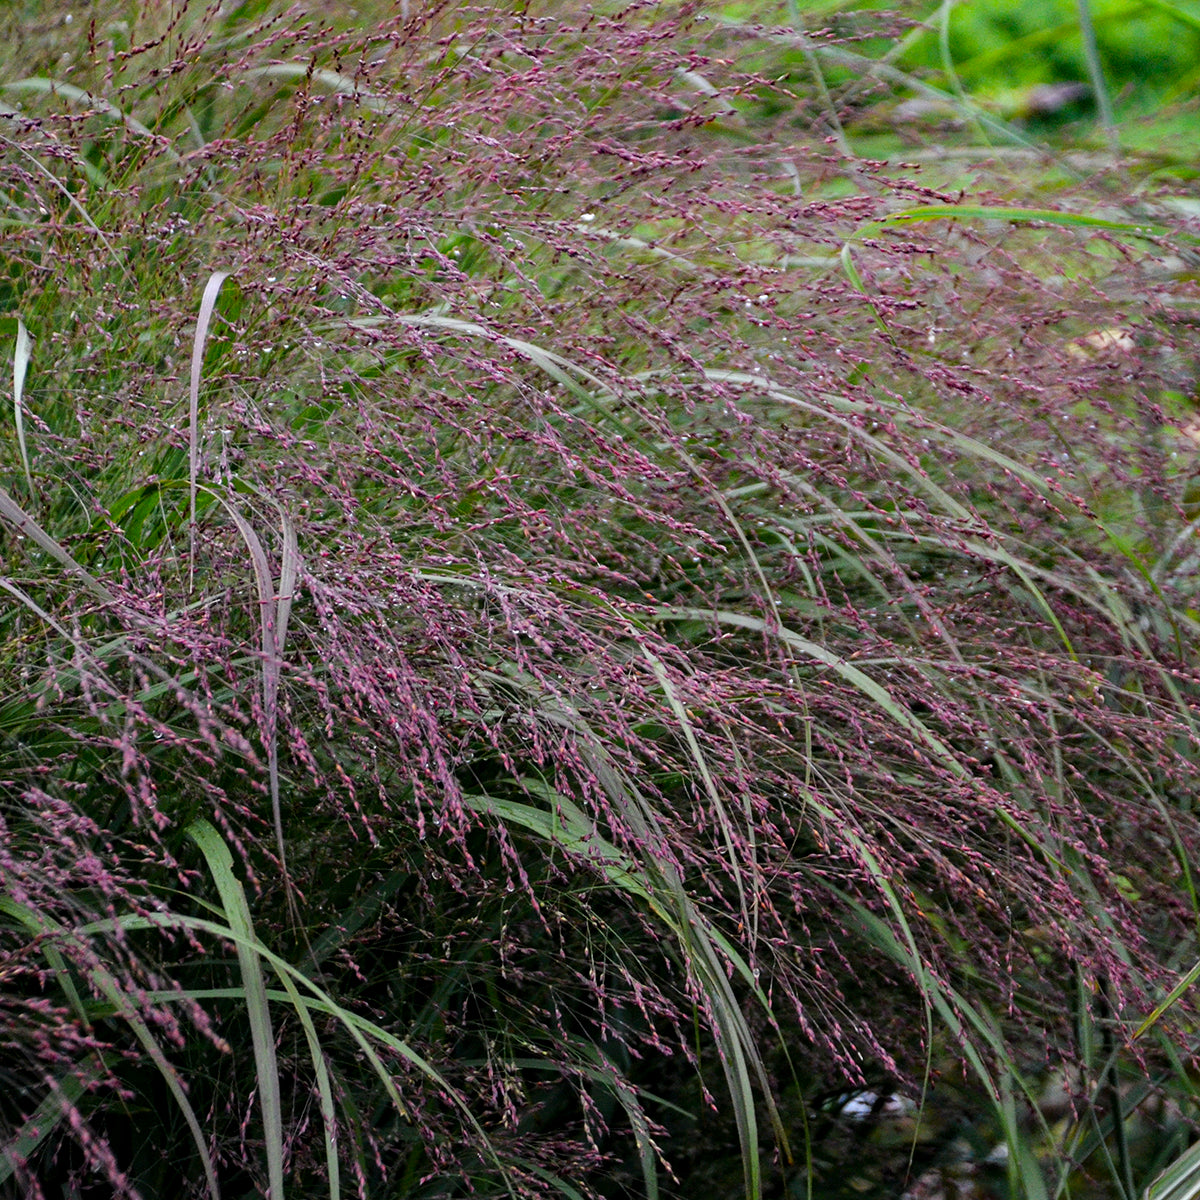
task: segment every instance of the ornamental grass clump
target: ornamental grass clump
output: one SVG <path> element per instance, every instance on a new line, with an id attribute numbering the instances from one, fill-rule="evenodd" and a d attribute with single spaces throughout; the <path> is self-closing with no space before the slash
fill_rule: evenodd
<path id="1" fill-rule="evenodd" d="M 1050 1195 L 1109 1155 L 1118 1190 L 1149 1181 L 1123 1136 L 1131 1091 L 1189 1087 L 1186 994 L 1136 1044 L 1130 1036 L 1196 959 L 1194 473 L 1180 317 L 1195 296 L 1171 265 L 1189 236 L 1171 212 L 1062 175 L 1030 197 L 995 165 L 976 168 L 966 196 L 953 168 L 855 158 L 826 85 L 773 67 L 816 63 L 812 32 L 731 25 L 697 6 L 404 6 L 329 18 L 315 7 L 98 4 L 85 20 L 5 29 L 3 298 L 14 353 L 12 421 L 4 440 L 0 860 L 1 1181 L 17 1194 L 435 1196 L 799 1194 L 827 1169 L 813 1136 L 821 1093 L 887 1078 L 917 1096 L 969 1095 L 981 1130 L 1009 1148 L 1006 1188 Z M 1076 1081 L 1070 1130 L 1038 1127 L 1032 1101 L 1060 1066 Z M 716 1164 L 696 1150 L 737 1144 Z"/>

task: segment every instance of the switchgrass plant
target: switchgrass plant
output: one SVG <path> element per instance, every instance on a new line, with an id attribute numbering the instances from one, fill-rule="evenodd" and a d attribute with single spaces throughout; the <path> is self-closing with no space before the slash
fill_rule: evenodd
<path id="1" fill-rule="evenodd" d="M 831 1194 L 837 1186 L 820 1096 L 885 1079 L 1008 1156 L 988 1185 L 1001 1195 L 1134 1194 L 1184 1145 L 1191 1116 L 1192 1006 L 1178 982 L 1196 960 L 1195 653 L 1190 238 L 1177 205 L 1055 168 L 1024 190 L 1004 161 L 969 168 L 858 159 L 827 139 L 831 86 L 777 83 L 771 56 L 819 31 L 724 22 L 697 6 L 404 5 L 327 17 L 317 8 L 175 4 L 6 15 L 3 300 L 13 350 L 0 633 L 4 800 L 0 868 L 3 1187 L 27 1195 L 625 1196 Z M 918 1129 L 879 1194 L 899 1194 L 953 1142 Z M 1038 1106 L 1052 1073 L 1068 1079 L 1070 1118 L 1052 1122 Z M 1169 1136 L 1134 1142 L 1135 1123 L 1155 1105 Z"/>

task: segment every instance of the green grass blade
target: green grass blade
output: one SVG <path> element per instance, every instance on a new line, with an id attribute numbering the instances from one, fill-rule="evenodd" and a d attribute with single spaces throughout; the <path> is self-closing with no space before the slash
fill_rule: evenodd
<path id="1" fill-rule="evenodd" d="M 872 452 L 893 465 L 898 473 L 907 476 L 915 486 L 933 498 L 944 513 L 980 534 L 991 534 L 981 526 L 979 518 L 956 500 L 925 473 L 878 439 L 858 427 L 854 421 L 841 416 L 839 412 L 854 413 L 862 410 L 859 402 L 832 394 L 822 394 L 826 407 L 806 400 L 774 385 L 771 380 L 738 372 L 710 370 L 705 374 L 715 382 L 726 382 L 744 385 L 765 393 L 778 402 L 798 408 L 842 427 Z M 1046 480 L 1014 460 L 976 440 L 934 423 L 929 427 L 956 445 L 1001 466 L 1047 495 L 1054 494 Z M 1035 602 L 1059 635 L 1072 658 L 1076 658 L 1075 651 L 1057 615 L 1043 593 L 1032 581 L 1033 568 L 1010 555 L 1000 547 L 986 549 L 986 554 L 999 558 L 1023 580 Z M 904 415 L 894 408 L 890 409 L 900 420 Z M 976 541 L 976 545 L 985 547 L 986 541 Z"/>
<path id="2" fill-rule="evenodd" d="M 101 1079 L 101 1066 L 92 1059 L 79 1060 L 72 1069 L 59 1076 L 50 1092 L 37 1108 L 0 1148 L 0 1188 L 8 1181 L 17 1169 L 17 1164 L 28 1160 L 63 1120 L 71 1107 L 75 1106 L 91 1085 Z M 104 1055 L 101 1061 L 104 1067 L 118 1060 L 115 1055 Z"/>
<path id="3" fill-rule="evenodd" d="M 147 1024 L 139 1015 L 135 1004 L 125 993 L 116 977 L 102 965 L 95 965 L 86 971 L 90 983 L 106 997 L 129 1027 L 162 1076 L 173 1099 L 187 1123 L 202 1163 L 209 1196 L 214 1200 L 219 1200 L 220 1194 L 215 1171 L 199 1121 L 189 1101 L 177 1071 L 167 1058 Z M 70 941 L 77 941 L 86 936 L 88 927 L 78 930 L 67 929 L 50 918 L 6 896 L 0 896 L 0 911 L 14 918 L 37 936 L 51 936 Z M 109 929 L 114 928 L 110 922 L 105 924 Z"/>
<path id="4" fill-rule="evenodd" d="M 82 1028 L 88 1030 L 91 1024 L 87 1010 L 71 975 L 67 964 L 58 948 L 52 943 L 47 942 L 43 948 L 45 956 L 55 974 L 56 980 L 63 991 L 73 1012 L 79 1020 Z"/>
<path id="5" fill-rule="evenodd" d="M 337 918 L 312 944 L 309 954 L 311 965 L 316 969 L 350 939 L 379 912 L 383 905 L 411 880 L 413 874 L 405 869 L 396 869 L 361 896 L 351 908 L 342 912 Z"/>
<path id="6" fill-rule="evenodd" d="M 353 79 L 326 68 L 319 68 L 307 63 L 276 63 L 265 66 L 248 68 L 241 73 L 243 77 L 249 79 L 263 78 L 285 80 L 290 82 L 315 81 L 337 95 L 350 98 L 372 111 L 387 112 L 391 106 L 385 98 L 366 91 Z"/>
<path id="7" fill-rule="evenodd" d="M 904 705 L 897 701 L 886 688 L 857 667 L 826 648 L 803 637 L 784 627 L 771 630 L 761 618 L 729 610 L 708 610 L 677 607 L 657 609 L 651 619 L 667 621 L 711 621 L 755 631 L 775 638 L 791 649 L 831 669 L 876 705 L 901 727 L 921 741 L 936 757 L 943 766 L 961 778 L 969 777 L 969 773 L 956 754 Z M 997 810 L 996 817 L 1056 867 L 1066 869 L 1055 852 L 1005 811 Z"/>
<path id="8" fill-rule="evenodd" d="M 950 1033 L 992 1102 L 1009 1151 L 1008 1168 L 1012 1193 L 1031 1200 L 1049 1200 L 1044 1175 L 1020 1126 L 1010 1084 L 1015 1082 L 1036 1112 L 1036 1096 L 1017 1069 L 1002 1036 L 986 1015 L 928 969 L 917 947 L 896 893 L 877 866 L 871 868 L 903 933 L 903 939 L 887 923 L 831 883 L 826 886 L 849 906 L 867 940 L 908 972 L 919 986 L 931 1014 L 935 1012 Z M 996 1068 L 991 1067 L 970 1033 L 971 1028 L 990 1052 Z"/>
<path id="9" fill-rule="evenodd" d="M 114 254 L 110 241 L 80 202 L 57 176 L 20 144 L 0 134 L 0 142 L 19 153 L 44 178 L 58 191 L 104 245 L 113 261 L 117 264 L 128 280 L 130 271 Z M 16 115 L 9 109 L 5 115 Z M 0 84 L 0 88 L 13 85 Z"/>
<path id="10" fill-rule="evenodd" d="M 1200 32 L 1200 17 L 1164 0 L 1141 0 L 1145 6 L 1163 13 L 1190 29 L 1194 31 Z"/>
<path id="11" fill-rule="evenodd" d="M 225 843 L 209 823 L 201 820 L 189 825 L 186 831 L 202 852 L 220 896 L 230 928 L 237 934 L 236 949 L 245 992 L 247 1016 L 250 1024 L 263 1126 L 271 1200 L 283 1200 L 283 1121 L 280 1085 L 273 1030 L 260 957 L 255 948 L 258 942 L 241 882 L 234 876 L 232 857 Z"/>
<path id="12" fill-rule="evenodd" d="M 212 315 L 222 283 L 230 275 L 230 271 L 217 271 L 210 275 L 203 293 L 194 334 L 191 360 L 189 392 L 189 591 L 194 590 L 197 484 L 199 464 L 199 394 L 205 344 Z"/>
<path id="13" fill-rule="evenodd" d="M 548 1183 L 560 1192 L 569 1200 L 585 1200 L 583 1194 L 565 1180 L 543 1167 L 535 1163 L 523 1160 L 518 1163 L 525 1170 Z"/>
<path id="14" fill-rule="evenodd" d="M 300 556 L 297 533 L 294 524 L 283 509 L 279 507 L 281 523 L 282 543 L 279 580 L 275 601 L 275 634 L 277 659 L 281 662 L 285 648 L 287 632 L 296 585 L 302 561 Z"/>
<path id="15" fill-rule="evenodd" d="M 280 977 L 287 976 L 295 985 L 301 1003 L 310 1010 L 334 1017 L 353 1039 L 398 1112 L 407 1120 L 412 1117 L 398 1090 L 392 1072 L 379 1056 L 372 1043 L 391 1049 L 433 1083 L 450 1103 L 460 1112 L 486 1149 L 504 1181 L 506 1191 L 515 1200 L 519 1194 L 509 1171 L 464 1096 L 423 1057 L 404 1041 L 367 1019 L 342 1006 L 303 972 L 255 938 L 250 939 L 230 925 L 177 913 L 164 912 L 103 919 L 84 926 L 78 931 L 81 935 L 116 930 L 183 929 L 206 933 L 220 940 L 244 947 L 267 962 Z"/>
<path id="16" fill-rule="evenodd" d="M 235 942 L 244 984 L 242 992 L 250 1020 L 262 1108 L 270 1178 L 278 1178 L 278 1192 L 272 1182 L 272 1196 L 282 1196 L 282 1106 L 268 1001 L 273 995 L 267 991 L 261 968 L 261 955 L 249 947 L 258 944 L 242 885 L 233 872 L 232 857 L 224 841 L 211 824 L 201 819 L 188 827 L 187 832 L 203 852 L 219 892 L 230 928 L 241 937 Z M 289 974 L 276 972 L 285 990 L 285 994 L 303 1029 L 313 1065 L 322 1119 L 331 1200 L 340 1196 L 340 1167 L 336 1144 L 337 1124 L 333 1092 L 327 1063 L 314 1023 Z"/>
<path id="17" fill-rule="evenodd" d="M 613 392 L 598 376 L 561 355 L 529 341 L 504 334 L 478 323 L 434 314 L 396 315 L 360 318 L 347 322 L 350 328 L 370 329 L 392 322 L 415 328 L 426 328 L 480 339 L 507 347 L 540 370 L 616 428 L 633 444 L 653 453 L 655 448 L 642 433 L 616 415 L 607 402 L 613 398 Z"/>
<path id="18" fill-rule="evenodd" d="M 21 93 L 32 93 L 59 96 L 92 112 L 99 113 L 122 123 L 132 132 L 151 141 L 156 137 L 148 127 L 103 98 L 69 83 L 49 77 L 40 76 L 27 78 L 0 84 L 0 90 Z M 168 149 L 164 151 L 177 161 L 179 156 Z"/>
<path id="19" fill-rule="evenodd" d="M 294 917 L 299 925 L 299 914 L 295 907 L 295 895 L 288 871 L 282 815 L 278 757 L 278 697 L 282 668 L 282 646 L 280 622 L 288 620 L 298 564 L 294 530 L 289 522 L 284 521 L 285 545 L 279 592 L 276 590 L 266 552 L 254 529 L 227 497 L 217 496 L 234 522 L 249 552 L 257 590 L 260 616 L 262 698 L 264 727 L 262 737 L 268 760 L 268 779 L 277 852 Z"/>
<path id="20" fill-rule="evenodd" d="M 1191 969 L 1186 972 L 1166 996 L 1141 1023 L 1133 1033 L 1134 1040 L 1139 1038 L 1157 1023 L 1167 1011 L 1175 1005 L 1200 977 L 1200 960 Z"/>
<path id="21" fill-rule="evenodd" d="M 839 257 L 843 271 L 851 284 L 867 302 L 876 325 L 881 331 L 890 336 L 890 332 L 867 288 L 865 283 L 854 262 L 850 242 L 845 242 L 842 247 Z"/>
<path id="22" fill-rule="evenodd" d="M 770 1092 L 770 1082 L 755 1041 L 730 984 L 726 966 L 731 966 L 750 983 L 768 1015 L 771 1005 L 749 966 L 693 904 L 673 869 L 648 857 L 639 863 L 613 846 L 599 832 L 594 822 L 567 798 L 546 789 L 546 795 L 555 808 L 552 812 L 486 795 L 466 798 L 476 809 L 523 826 L 598 867 L 611 884 L 644 900 L 673 936 L 687 969 L 693 974 L 707 1001 L 742 1147 L 746 1194 L 753 1199 L 761 1195 L 762 1183 L 754 1081 L 758 1080 L 776 1137 L 787 1160 L 792 1159 L 788 1139 Z M 652 839 L 655 835 L 627 809 L 625 814 Z M 605 785 L 610 798 L 616 794 L 611 781 Z"/>
<path id="23" fill-rule="evenodd" d="M 680 701 L 662 660 L 643 644 L 641 648 L 678 722 L 691 758 L 699 775 L 712 812 L 716 815 L 729 858 L 729 874 L 733 877 L 743 921 L 748 932 L 753 932 L 757 923 L 750 909 L 742 879 L 741 856 L 735 845 L 734 833 L 725 802 L 718 789 L 685 707 Z M 746 864 L 752 877 L 752 887 L 756 894 L 758 889 L 758 865 L 753 856 L 754 848 L 752 840 L 746 848 L 750 853 L 750 861 Z"/>
<path id="24" fill-rule="evenodd" d="M 1088 71 L 1097 108 L 1097 113 L 1101 126 L 1110 140 L 1110 146 L 1115 154 L 1119 149 L 1111 96 L 1106 80 L 1097 42 L 1091 7 L 1089 0 L 1076 0 L 1076 8 Z"/>
<path id="25" fill-rule="evenodd" d="M 836 103 L 831 95 L 823 68 L 808 33 L 796 0 L 787 0 L 787 14 L 818 93 L 824 117 L 832 130 L 839 152 L 851 160 L 855 155 L 844 129 Z"/>
<path id="26" fill-rule="evenodd" d="M 108 603 L 116 603 L 116 598 L 102 583 L 79 563 L 26 512 L 16 502 L 6 490 L 0 487 L 0 518 L 8 522 L 18 533 L 27 537 L 49 554 L 98 598 Z"/>
<path id="27" fill-rule="evenodd" d="M 284 991 L 268 989 L 264 993 L 268 1002 L 289 1005 L 303 1029 L 312 1061 L 322 1118 L 327 1170 L 331 1200 L 339 1200 L 341 1189 L 335 1099 L 328 1063 L 311 1012 L 311 1007 L 300 994 L 290 977 L 285 974 L 279 977 Z M 247 1002 L 247 993 L 244 986 L 148 993 L 146 999 L 161 1004 L 217 999 Z"/>
<path id="28" fill-rule="evenodd" d="M 281 975 L 280 980 L 285 990 L 286 998 L 302 1027 L 314 1069 L 315 1079 L 322 1119 L 323 1137 L 329 1186 L 330 1200 L 338 1200 L 341 1194 L 340 1177 L 340 1164 L 337 1140 L 338 1128 L 333 1089 L 326 1057 L 309 1010 L 289 976 Z M 274 998 L 278 993 L 266 992 L 268 1000 Z"/>
<path id="29" fill-rule="evenodd" d="M 662 607 L 654 611 L 652 619 L 664 621 L 716 621 L 721 624 L 742 628 L 773 637 L 805 657 L 830 668 L 880 708 L 898 724 L 925 744 L 945 766 L 961 777 L 965 777 L 968 773 L 952 750 L 904 705 L 897 701 L 886 688 L 850 662 L 823 646 L 800 636 L 787 628 L 771 629 L 760 617 L 729 610 L 709 610 L 679 607 Z"/>
<path id="30" fill-rule="evenodd" d="M 13 364 L 13 391 L 14 419 L 19 451 L 23 467 L 29 495 L 32 500 L 35 496 L 24 426 L 23 403 L 24 384 L 31 355 L 31 340 L 23 320 L 17 317 L 17 332 Z"/>
<path id="31" fill-rule="evenodd" d="M 1121 222 L 1080 213 L 1074 213 L 1052 210 L 1002 206 L 987 206 L 963 204 L 932 204 L 916 208 L 900 210 L 866 223 L 857 230 L 854 237 L 860 237 L 894 225 L 904 225 L 937 220 L 992 220 L 1023 224 L 1034 224 L 1073 228 L 1092 228 L 1105 231 L 1125 233 L 1140 238 L 1166 236 L 1167 230 L 1151 223 Z"/>
<path id="32" fill-rule="evenodd" d="M 977 107 L 967 95 L 953 61 L 950 42 L 950 23 L 955 0 L 942 0 L 937 16 L 938 43 L 943 72 L 958 100 L 961 112 L 970 114 L 971 123 L 979 140 L 985 145 L 989 145 L 990 141 L 986 126 L 978 119 Z"/>
<path id="33" fill-rule="evenodd" d="M 970 99 L 964 105 L 954 93 L 931 85 L 911 72 L 901 70 L 891 63 L 853 52 L 839 46 L 815 43 L 814 48 L 819 55 L 859 73 L 865 86 L 873 79 L 883 80 L 936 102 L 948 105 L 970 122 L 986 129 L 991 136 L 1002 142 L 1032 149 L 1036 148 L 1033 141 L 1013 125 L 995 117 Z"/>
<path id="34" fill-rule="evenodd" d="M 1146 1191 L 1143 1200 L 1196 1200 L 1200 1195 L 1200 1143 L 1195 1143 L 1154 1180 Z"/>

